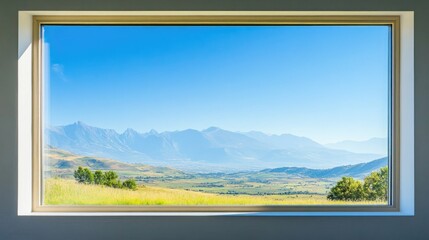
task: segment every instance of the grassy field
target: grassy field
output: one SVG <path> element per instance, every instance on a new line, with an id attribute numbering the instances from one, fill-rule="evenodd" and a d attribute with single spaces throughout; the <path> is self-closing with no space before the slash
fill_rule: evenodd
<path id="1" fill-rule="evenodd" d="M 219 194 L 257 195 L 315 195 L 326 196 L 330 188 L 335 185 L 338 179 L 320 179 L 291 176 L 283 173 L 272 173 L 244 172 L 242 173 L 220 174 L 195 174 L 190 177 L 177 177 L 173 179 L 167 179 L 164 177 L 154 177 L 147 180 L 140 177 L 136 177 L 143 185 L 166 188 L 190 190 L 192 191 Z"/>
<path id="2" fill-rule="evenodd" d="M 386 204 L 383 202 L 363 202 L 331 201 L 327 200 L 325 196 L 315 195 L 272 195 L 262 196 L 240 195 L 227 195 L 197 192 L 184 190 L 153 187 L 140 187 L 135 191 L 111 188 L 102 186 L 79 184 L 73 180 L 59 179 L 52 179 L 45 179 L 44 204 L 49 205 L 316 205 L 324 204 L 335 205 L 351 205 Z"/>

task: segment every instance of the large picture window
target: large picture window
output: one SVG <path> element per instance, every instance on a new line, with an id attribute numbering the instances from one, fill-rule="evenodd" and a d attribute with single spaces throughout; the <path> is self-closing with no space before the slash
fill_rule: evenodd
<path id="1" fill-rule="evenodd" d="M 399 18 L 394 16 L 337 17 L 329 16 L 297 17 L 236 15 L 232 16 L 69 17 L 36 17 L 34 21 L 33 134 L 33 208 L 42 211 L 120 211 L 190 212 L 225 211 L 237 212 L 338 211 L 396 211 L 398 207 L 399 187 Z"/>

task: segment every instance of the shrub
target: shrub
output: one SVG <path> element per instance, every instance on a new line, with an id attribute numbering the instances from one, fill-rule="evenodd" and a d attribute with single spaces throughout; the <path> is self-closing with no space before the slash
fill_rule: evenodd
<path id="1" fill-rule="evenodd" d="M 363 200 L 364 198 L 364 193 L 363 186 L 361 182 L 350 177 L 343 177 L 330 191 L 327 197 L 330 200 L 349 200 L 354 201 Z"/>
<path id="2" fill-rule="evenodd" d="M 116 172 L 112 171 L 108 171 L 104 173 L 104 177 L 106 182 L 113 181 L 118 179 L 118 176 Z"/>
<path id="3" fill-rule="evenodd" d="M 135 179 L 128 179 L 124 181 L 122 185 L 124 187 L 122 188 L 127 188 L 132 190 L 136 190 L 137 189 L 137 185 Z"/>
<path id="4" fill-rule="evenodd" d="M 374 172 L 372 172 L 369 176 L 365 177 L 363 186 L 365 194 L 365 198 L 368 200 L 387 200 L 388 180 L 388 167 L 384 167 L 379 170 L 380 171 Z"/>
<path id="5" fill-rule="evenodd" d="M 97 169 L 94 173 L 94 183 L 100 185 L 104 185 L 106 181 L 105 176 L 102 171 L 98 170 Z"/>
<path id="6" fill-rule="evenodd" d="M 79 183 L 83 183 L 90 184 L 94 182 L 94 176 L 92 172 L 87 168 L 82 168 L 80 165 L 77 170 L 74 171 L 74 177 Z"/>
<path id="7" fill-rule="evenodd" d="M 122 185 L 120 181 L 116 172 L 112 171 L 108 171 L 104 173 L 104 177 L 105 181 L 104 185 L 115 188 L 122 188 Z"/>
<path id="8" fill-rule="evenodd" d="M 111 180 L 106 182 L 104 185 L 110 187 L 117 188 L 121 188 L 123 187 L 121 181 L 116 179 L 117 180 Z"/>
<path id="9" fill-rule="evenodd" d="M 330 200 L 353 200 L 351 201 L 364 200 L 372 201 L 379 200 L 387 201 L 388 185 L 388 167 L 382 167 L 379 171 L 373 172 L 365 178 L 363 185 L 361 182 L 350 177 L 343 177 L 330 191 L 327 197 Z"/>

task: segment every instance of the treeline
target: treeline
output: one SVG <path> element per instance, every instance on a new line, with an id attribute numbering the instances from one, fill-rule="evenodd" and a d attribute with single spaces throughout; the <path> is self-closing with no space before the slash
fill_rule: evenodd
<path id="1" fill-rule="evenodd" d="M 113 171 L 109 171 L 103 172 L 97 169 L 94 173 L 87 168 L 82 168 L 80 165 L 77 170 L 74 171 L 74 177 L 78 183 L 102 185 L 115 188 L 127 189 L 136 190 L 137 186 L 135 179 L 128 179 L 123 182 L 120 181 L 117 173 Z"/>
<path id="2" fill-rule="evenodd" d="M 365 200 L 369 201 L 373 201 L 378 200 L 387 201 L 388 191 L 388 168 L 383 166 L 379 171 L 373 172 L 369 175 L 365 177 L 363 183 L 362 182 L 351 177 L 344 177 L 332 188 L 330 190 L 327 197 L 330 200 L 338 200 L 361 201 Z"/>

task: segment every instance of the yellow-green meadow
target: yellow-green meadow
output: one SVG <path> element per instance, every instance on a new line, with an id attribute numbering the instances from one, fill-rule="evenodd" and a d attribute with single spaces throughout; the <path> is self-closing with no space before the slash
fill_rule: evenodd
<path id="1" fill-rule="evenodd" d="M 45 179 L 44 204 L 49 205 L 322 205 L 358 205 L 385 204 L 385 202 L 375 201 L 335 201 L 327 200 L 326 196 L 314 195 L 268 195 L 264 196 L 242 195 L 229 195 L 206 193 L 185 190 L 154 187 L 141 186 L 135 191 L 123 189 L 118 189 L 97 185 L 80 184 L 73 180 L 59 179 Z"/>

